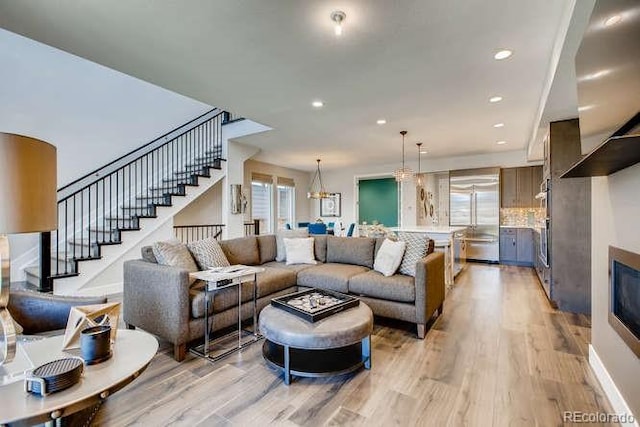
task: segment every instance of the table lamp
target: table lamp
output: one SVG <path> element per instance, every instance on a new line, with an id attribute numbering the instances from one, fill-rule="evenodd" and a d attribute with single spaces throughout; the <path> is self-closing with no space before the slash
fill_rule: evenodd
<path id="1" fill-rule="evenodd" d="M 0 132 L 0 262 L 1 266 L 0 287 L 0 366 L 14 359 L 16 348 L 16 336 L 13 320 L 7 308 L 10 294 L 10 255 L 8 234 L 50 231 L 57 228 L 57 193 L 56 148 L 48 143 L 30 137 Z M 51 262 L 47 259 L 41 262 Z"/>

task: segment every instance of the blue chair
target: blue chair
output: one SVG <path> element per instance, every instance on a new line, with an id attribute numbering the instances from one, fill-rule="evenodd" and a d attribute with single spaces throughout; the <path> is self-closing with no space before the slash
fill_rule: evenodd
<path id="1" fill-rule="evenodd" d="M 327 234 L 327 225 L 323 223 L 315 223 L 313 224 L 309 224 L 308 226 L 308 230 L 310 235 L 316 235 Z"/>
<path id="2" fill-rule="evenodd" d="M 351 223 L 348 229 L 346 237 L 352 237 L 354 232 L 355 227 L 355 223 Z"/>
<path id="3" fill-rule="evenodd" d="M 298 222 L 297 224 L 298 228 L 303 228 L 308 227 L 310 223 L 308 222 Z"/>

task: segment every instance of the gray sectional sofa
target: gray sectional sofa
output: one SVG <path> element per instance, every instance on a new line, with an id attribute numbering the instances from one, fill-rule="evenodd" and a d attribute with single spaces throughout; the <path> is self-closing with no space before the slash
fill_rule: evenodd
<path id="1" fill-rule="evenodd" d="M 416 278 L 399 274 L 386 277 L 372 269 L 376 253 L 384 239 L 325 236 L 315 236 L 314 249 L 318 265 L 289 265 L 276 261 L 276 235 L 261 235 L 222 241 L 221 246 L 231 264 L 260 265 L 266 269 L 257 275 L 257 303 L 259 311 L 275 297 L 297 291 L 299 287 L 316 287 L 356 295 L 373 310 L 374 314 L 417 324 L 417 336 L 424 339 L 427 323 L 435 313 L 441 314 L 445 291 L 444 276 L 444 254 L 432 251 L 416 263 Z M 124 293 L 123 318 L 128 327 L 138 327 L 174 343 L 174 358 L 179 361 L 184 360 L 187 343 L 204 336 L 204 294 L 201 290 L 204 283 L 190 284 L 188 271 L 178 268 L 157 264 L 150 248 L 143 249 L 143 259 L 127 261 L 124 265 Z M 212 306 L 213 317 L 211 327 L 213 331 L 228 327 L 238 322 L 237 287 L 232 287 L 216 292 Z M 243 286 L 242 305 L 242 318 L 252 317 L 253 284 Z"/>

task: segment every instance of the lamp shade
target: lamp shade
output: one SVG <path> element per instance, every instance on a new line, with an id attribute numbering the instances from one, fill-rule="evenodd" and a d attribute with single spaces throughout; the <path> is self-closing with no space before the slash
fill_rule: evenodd
<path id="1" fill-rule="evenodd" d="M 57 187 L 56 148 L 52 145 L 37 139 L 24 136 L 6 133 L 0 133 L 0 233 L 8 234 L 50 231 L 57 228 Z"/>

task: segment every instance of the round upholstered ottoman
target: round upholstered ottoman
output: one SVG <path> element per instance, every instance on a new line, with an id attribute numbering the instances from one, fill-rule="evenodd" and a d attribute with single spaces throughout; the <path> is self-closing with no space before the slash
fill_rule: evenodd
<path id="1" fill-rule="evenodd" d="M 291 375 L 311 377 L 319 377 L 346 374 L 363 366 L 369 370 L 371 366 L 371 351 L 370 338 L 373 328 L 373 315 L 371 309 L 361 301 L 358 306 L 330 316 L 314 323 L 305 320 L 276 307 L 268 306 L 261 311 L 259 321 L 260 332 L 267 339 L 263 345 L 263 355 L 266 361 L 283 371 L 285 384 L 290 384 Z"/>

